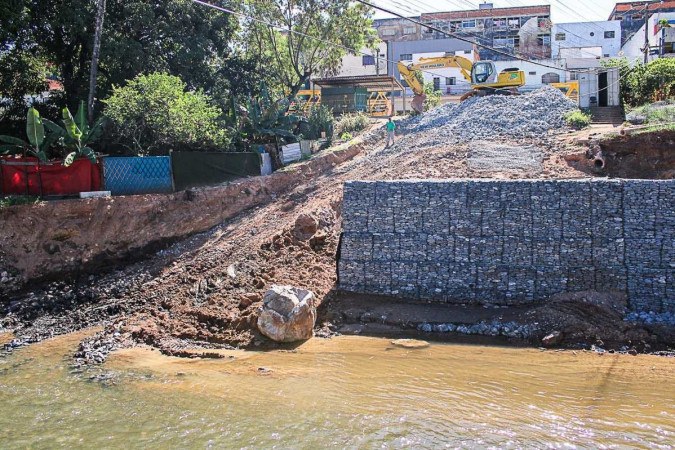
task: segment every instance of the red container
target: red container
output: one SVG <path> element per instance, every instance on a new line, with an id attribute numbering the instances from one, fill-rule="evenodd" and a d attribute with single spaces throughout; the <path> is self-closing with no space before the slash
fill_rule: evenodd
<path id="1" fill-rule="evenodd" d="M 76 195 L 82 192 L 101 190 L 101 165 L 100 161 L 95 164 L 87 159 L 79 159 L 75 161 L 68 167 L 64 167 L 61 161 L 54 161 L 43 163 L 33 157 L 2 157 L 0 161 L 0 188 L 3 195 L 34 195 L 38 196 L 55 195 Z"/>

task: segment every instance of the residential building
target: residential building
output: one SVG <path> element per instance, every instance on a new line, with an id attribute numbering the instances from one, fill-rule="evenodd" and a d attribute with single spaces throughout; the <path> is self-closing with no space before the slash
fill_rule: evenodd
<path id="1" fill-rule="evenodd" d="M 644 1 L 622 2 L 616 4 L 608 19 L 621 21 L 622 27 L 622 37 L 621 42 L 624 46 L 627 41 L 637 33 L 645 25 L 645 17 L 654 14 L 675 12 L 675 0 L 665 0 L 660 2 L 656 1 Z"/>
<path id="2" fill-rule="evenodd" d="M 445 32 L 451 32 L 485 46 L 500 50 L 496 51 L 483 47 L 478 48 L 480 59 L 505 60 L 513 59 L 512 54 L 532 59 L 551 58 L 551 5 L 513 7 L 505 8 L 494 8 L 492 3 L 483 3 L 478 10 L 431 13 L 425 13 L 420 16 L 421 21 Z M 444 33 L 425 28 L 422 34 L 425 39 L 448 38 Z"/>
<path id="3" fill-rule="evenodd" d="M 553 58 L 602 58 L 617 57 L 621 49 L 621 21 L 614 20 L 609 21 L 585 22 L 554 24 L 552 30 L 552 38 L 551 45 Z"/>
<path id="4" fill-rule="evenodd" d="M 675 12 L 666 13 L 660 12 L 651 15 L 647 21 L 647 29 L 646 36 L 650 50 L 648 56 L 648 60 L 650 61 L 660 57 L 675 57 Z M 633 61 L 644 61 L 645 37 L 645 24 L 626 41 L 622 48 L 623 55 Z M 662 20 L 667 21 L 672 27 L 666 28 L 659 26 Z"/>
<path id="5" fill-rule="evenodd" d="M 407 19 L 399 18 L 388 18 L 384 19 L 375 19 L 373 22 L 373 27 L 377 30 L 379 38 L 383 41 L 391 42 L 392 41 L 413 41 L 421 39 L 422 35 L 422 27 L 419 25 Z M 410 17 L 415 21 L 419 22 L 419 17 Z"/>
<path id="6" fill-rule="evenodd" d="M 386 42 L 381 42 L 378 46 L 378 50 L 368 49 L 363 49 L 357 54 L 348 54 L 342 58 L 342 65 L 337 77 L 356 76 L 379 75 L 384 75 L 388 74 L 388 65 L 386 61 L 387 57 L 387 48 L 388 46 Z"/>

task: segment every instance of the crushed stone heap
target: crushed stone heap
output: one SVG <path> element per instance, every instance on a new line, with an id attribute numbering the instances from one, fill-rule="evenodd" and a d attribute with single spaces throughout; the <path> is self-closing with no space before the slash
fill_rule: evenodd
<path id="1" fill-rule="evenodd" d="M 534 139 L 543 137 L 551 130 L 559 129 L 565 125 L 565 114 L 579 107 L 557 89 L 546 86 L 531 93 L 517 96 L 503 96 L 497 95 L 482 97 L 474 97 L 459 104 L 447 104 L 429 111 L 424 114 L 401 123 L 400 129 L 403 136 L 396 145 L 417 148 L 458 143 L 469 141 L 500 138 L 522 139 L 527 138 Z"/>

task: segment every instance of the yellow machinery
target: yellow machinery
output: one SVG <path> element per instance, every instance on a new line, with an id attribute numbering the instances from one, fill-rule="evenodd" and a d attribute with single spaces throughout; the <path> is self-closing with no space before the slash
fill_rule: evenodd
<path id="1" fill-rule="evenodd" d="M 368 100 L 368 114 L 374 117 L 387 117 L 391 115 L 393 110 L 392 106 L 392 102 L 387 98 L 386 92 L 380 91 L 374 91 L 370 93 Z"/>
<path id="2" fill-rule="evenodd" d="M 479 61 L 473 64 L 469 59 L 459 56 L 442 56 L 444 57 L 421 58 L 417 64 L 406 64 L 402 62 L 397 63 L 399 71 L 415 94 L 412 104 L 412 108 L 420 113 L 424 111 L 424 102 L 426 98 L 424 92 L 423 79 L 416 74 L 420 71 L 452 67 L 459 68 L 464 78 L 471 83 L 472 91 L 462 96 L 461 100 L 477 95 L 506 94 L 516 94 L 519 87 L 525 85 L 525 77 L 524 72 L 518 69 L 507 69 L 501 72 L 497 73 L 495 65 L 492 61 Z"/>
<path id="3" fill-rule="evenodd" d="M 292 101 L 289 107 L 289 111 L 294 112 L 301 112 L 306 115 L 312 107 L 320 105 L 321 101 L 321 94 L 320 90 L 314 90 L 308 89 L 298 91 L 293 102 Z"/>
<path id="4" fill-rule="evenodd" d="M 579 103 L 580 98 L 579 81 L 569 81 L 571 82 L 559 83 L 551 83 L 550 86 L 554 87 L 560 90 L 570 99 L 577 103 Z"/>

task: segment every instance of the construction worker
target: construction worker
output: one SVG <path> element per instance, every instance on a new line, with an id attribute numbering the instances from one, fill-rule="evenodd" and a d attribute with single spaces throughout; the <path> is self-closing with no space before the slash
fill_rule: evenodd
<path id="1" fill-rule="evenodd" d="M 386 125 L 387 133 L 387 141 L 386 148 L 388 148 L 395 143 L 395 135 L 396 125 L 393 121 L 391 117 L 390 117 Z"/>

